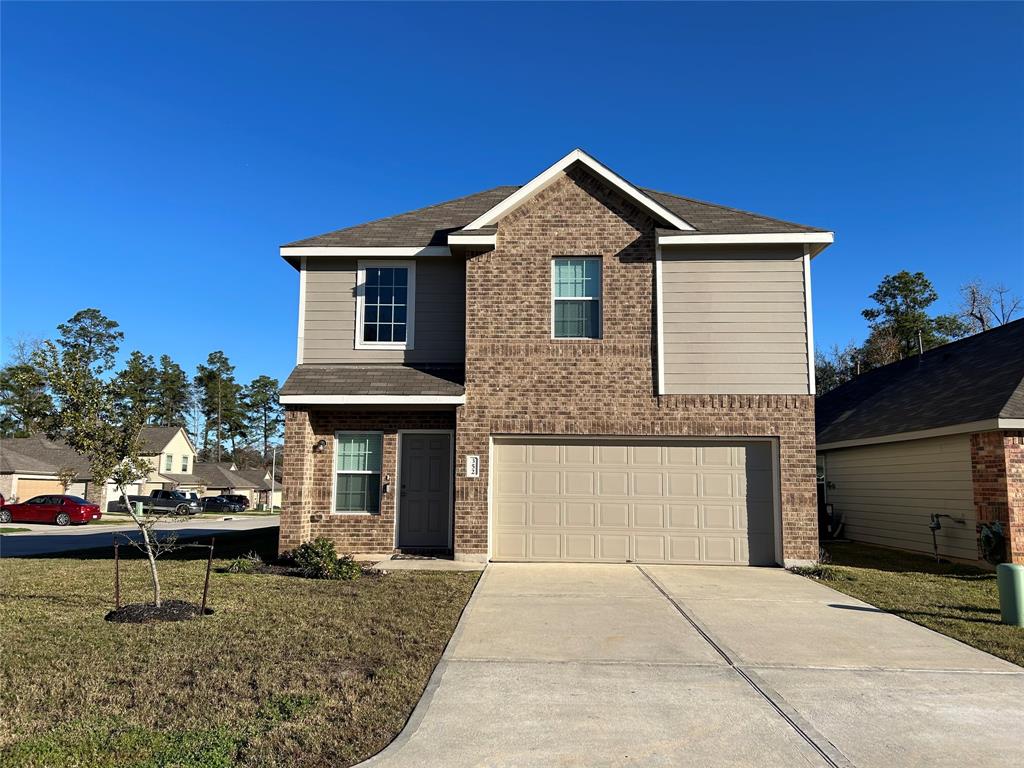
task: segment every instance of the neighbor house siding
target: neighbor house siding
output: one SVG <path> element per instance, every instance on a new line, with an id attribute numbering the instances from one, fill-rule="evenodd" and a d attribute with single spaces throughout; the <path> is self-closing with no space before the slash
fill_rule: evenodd
<path id="1" fill-rule="evenodd" d="M 806 303 L 802 246 L 759 246 L 753 247 L 664 248 L 662 253 L 664 372 L 665 394 L 809 394 Z"/>
<path id="2" fill-rule="evenodd" d="M 852 540 L 923 552 L 932 552 L 932 538 L 929 525 L 931 513 L 947 514 L 965 521 L 963 526 L 943 517 L 937 537 L 940 555 L 971 560 L 977 559 L 970 438 L 967 434 L 837 450 L 826 452 L 827 501 L 843 514 L 846 526 L 845 534 Z"/>
<path id="3" fill-rule="evenodd" d="M 355 349 L 356 317 L 356 284 L 359 258 L 308 259 L 307 265 L 303 338 L 303 363 L 405 362 L 462 362 L 464 358 L 465 334 L 465 265 L 463 259 L 443 258 L 418 259 L 416 263 L 415 336 L 412 350 Z"/>

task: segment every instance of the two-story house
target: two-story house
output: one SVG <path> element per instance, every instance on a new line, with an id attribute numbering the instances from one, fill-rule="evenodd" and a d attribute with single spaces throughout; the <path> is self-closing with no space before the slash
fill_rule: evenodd
<path id="1" fill-rule="evenodd" d="M 285 551 L 316 536 L 327 536 L 348 553 L 382 553 L 405 549 L 449 551 L 466 560 L 791 564 L 818 559 L 810 261 L 834 240 L 831 232 L 635 186 L 578 149 L 524 185 L 495 189 L 285 245 L 280 253 L 299 273 L 297 365 L 282 389 L 286 426 L 280 547 Z"/>

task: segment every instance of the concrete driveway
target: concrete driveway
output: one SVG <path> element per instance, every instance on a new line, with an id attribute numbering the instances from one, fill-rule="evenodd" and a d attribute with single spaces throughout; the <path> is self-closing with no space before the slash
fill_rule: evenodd
<path id="1" fill-rule="evenodd" d="M 1015 724 L 1024 721 L 1024 670 L 780 569 L 714 567 L 497 564 L 488 567 L 421 701 L 400 737 L 366 766 L 878 766 L 1003 766 L 1024 764 L 1024 743 Z"/>

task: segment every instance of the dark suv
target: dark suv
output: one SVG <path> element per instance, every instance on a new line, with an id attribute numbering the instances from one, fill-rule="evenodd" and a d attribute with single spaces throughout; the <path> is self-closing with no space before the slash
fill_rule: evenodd
<path id="1" fill-rule="evenodd" d="M 238 494 L 222 494 L 222 497 L 235 504 L 240 506 L 240 511 L 244 511 L 249 508 L 250 501 L 246 496 Z"/>
<path id="2" fill-rule="evenodd" d="M 206 497 L 202 499 L 203 512 L 222 512 L 235 513 L 243 511 L 243 508 L 238 504 L 222 496 L 217 496 L 213 497 Z"/>

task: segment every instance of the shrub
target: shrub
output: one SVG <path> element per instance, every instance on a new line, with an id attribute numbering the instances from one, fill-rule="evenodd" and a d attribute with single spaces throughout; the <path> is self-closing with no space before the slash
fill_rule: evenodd
<path id="1" fill-rule="evenodd" d="M 301 545 L 294 551 L 292 556 L 295 564 L 306 578 L 349 580 L 357 578 L 361 573 L 360 567 L 348 556 L 338 558 L 333 542 L 325 538 L 321 537 Z"/>
<path id="2" fill-rule="evenodd" d="M 229 562 L 225 569 L 228 573 L 245 574 L 255 573 L 262 564 L 262 560 L 258 553 L 250 552 L 245 555 L 234 559 Z"/>

